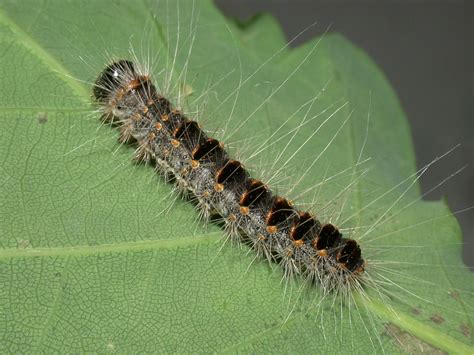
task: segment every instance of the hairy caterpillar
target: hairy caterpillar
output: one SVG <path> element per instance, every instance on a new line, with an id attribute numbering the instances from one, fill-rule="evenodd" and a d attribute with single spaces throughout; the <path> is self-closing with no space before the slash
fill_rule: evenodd
<path id="1" fill-rule="evenodd" d="M 250 244 L 260 256 L 280 263 L 288 277 L 299 274 L 312 281 L 320 282 L 326 290 L 356 282 L 364 268 L 364 261 L 361 256 L 361 251 L 356 241 L 345 238 L 333 224 L 323 224 L 310 213 L 297 210 L 290 201 L 271 192 L 264 183 L 251 177 L 240 162 L 231 158 L 225 150 L 222 143 L 206 135 L 198 123 L 188 118 L 181 111 L 174 109 L 170 101 L 158 92 L 148 73 L 142 73 L 131 61 L 121 60 L 111 64 L 99 75 L 93 90 L 105 120 L 118 124 L 121 134 L 120 141 L 125 143 L 131 140 L 138 142 L 136 158 L 147 162 L 153 159 L 159 171 L 176 179 L 178 189 L 181 194 L 191 193 L 196 200 L 203 216 L 207 219 L 213 214 L 217 214 L 224 220 L 225 226 L 232 239 L 241 239 Z"/>

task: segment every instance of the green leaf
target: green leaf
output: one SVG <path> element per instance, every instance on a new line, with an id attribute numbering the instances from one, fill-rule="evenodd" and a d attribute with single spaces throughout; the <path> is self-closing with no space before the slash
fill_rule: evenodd
<path id="1" fill-rule="evenodd" d="M 414 178 L 415 162 L 408 124 L 396 96 L 377 66 L 361 51 L 335 33 L 290 50 L 270 17 L 257 18 L 246 28 L 227 21 L 208 1 L 159 3 L 128 1 L 73 3 L 58 0 L 42 1 L 0 2 L 0 52 L 2 75 L 0 102 L 1 145 L 0 262 L 0 352 L 50 353 L 55 352 L 294 352 L 349 353 L 444 350 L 453 353 L 472 353 L 474 279 L 460 260 L 460 229 L 444 203 L 422 201 Z M 171 187 L 149 167 L 129 162 L 134 148 L 118 145 L 116 130 L 100 124 L 90 100 L 91 83 L 111 58 L 130 57 L 130 45 L 140 59 L 149 59 L 154 65 L 154 77 L 170 97 L 177 97 L 177 88 L 188 88 L 181 104 L 207 128 L 220 134 L 225 127 L 228 147 L 258 175 L 270 180 L 282 194 L 289 190 L 299 203 L 314 203 L 313 210 L 323 219 L 339 222 L 345 232 L 361 242 L 369 279 L 363 295 L 357 294 L 350 300 L 323 294 L 315 285 L 301 290 L 302 280 L 281 283 L 282 273 L 278 266 L 254 260 L 253 251 L 223 243 L 225 235 L 217 225 L 199 222 L 193 204 L 175 198 Z M 262 144 L 269 149 L 250 159 Z M 306 190 L 322 181 L 326 181 L 312 191 Z M 310 138 L 327 118 L 327 123 Z M 281 175 L 272 176 L 281 167 Z"/>

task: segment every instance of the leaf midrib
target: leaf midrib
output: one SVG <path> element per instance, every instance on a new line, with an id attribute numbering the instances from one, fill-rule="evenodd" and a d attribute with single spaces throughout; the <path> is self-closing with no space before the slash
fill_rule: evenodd
<path id="1" fill-rule="evenodd" d="M 385 319 L 412 335 L 437 348 L 447 352 L 450 354 L 474 354 L 474 349 L 467 344 L 462 342 L 431 326 L 419 321 L 406 313 L 395 309 L 381 302 L 373 300 L 374 299 L 369 300 L 359 297 L 356 301 L 380 317 Z"/>
<path id="2" fill-rule="evenodd" d="M 214 232 L 206 234 L 172 239 L 152 240 L 138 241 L 109 244 L 72 246 L 64 247 L 38 248 L 8 248 L 0 250 L 0 260 L 3 259 L 25 257 L 48 257 L 57 256 L 61 257 L 76 256 L 86 256 L 104 253 L 119 252 L 125 252 L 146 250 L 167 249 L 171 249 L 215 242 L 221 240 L 222 232 Z"/>
<path id="3" fill-rule="evenodd" d="M 23 107 L 19 106 L 15 107 L 3 106 L 5 107 L 0 107 L 0 112 L 15 112 L 38 113 L 44 112 L 49 113 L 64 113 L 68 112 L 81 113 L 88 113 L 92 110 L 89 108 L 77 108 L 55 107 L 33 107 L 35 106 L 27 107 Z"/>

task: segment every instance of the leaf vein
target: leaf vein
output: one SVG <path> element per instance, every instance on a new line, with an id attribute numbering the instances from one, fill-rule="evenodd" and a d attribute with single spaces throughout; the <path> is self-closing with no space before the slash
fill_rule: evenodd
<path id="1" fill-rule="evenodd" d="M 29 248 L 25 249 L 11 248 L 4 249 L 0 251 L 0 259 L 27 257 L 48 257 L 57 256 L 61 257 L 76 256 L 84 256 L 105 253 L 119 253 L 146 250 L 174 249 L 176 248 L 196 245 L 216 242 L 220 239 L 222 234 L 218 232 L 175 239 L 153 240 L 108 244 L 89 246 L 85 245 L 81 246 L 57 247 L 47 248 Z"/>

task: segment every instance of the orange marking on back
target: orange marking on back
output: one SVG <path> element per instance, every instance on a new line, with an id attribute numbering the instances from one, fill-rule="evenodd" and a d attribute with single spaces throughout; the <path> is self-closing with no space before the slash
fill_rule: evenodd
<path id="1" fill-rule="evenodd" d="M 240 209 L 241 214 L 246 215 L 250 214 L 249 213 L 249 208 L 247 207 L 241 206 Z"/>
<path id="2" fill-rule="evenodd" d="M 295 246 L 295 247 L 299 248 L 303 246 L 304 243 L 303 240 L 299 239 L 301 240 L 297 240 L 293 242 Z"/>
<path id="3" fill-rule="evenodd" d="M 139 87 L 140 87 L 142 82 L 138 79 L 133 79 L 135 80 L 131 80 L 127 86 L 127 90 L 133 90 Z"/>
<path id="4" fill-rule="evenodd" d="M 191 166 L 193 169 L 197 169 L 200 165 L 199 161 L 195 160 L 191 160 Z"/>
<path id="5" fill-rule="evenodd" d="M 266 229 L 269 234 L 273 234 L 277 232 L 278 230 L 279 229 L 275 226 L 267 226 Z"/>

